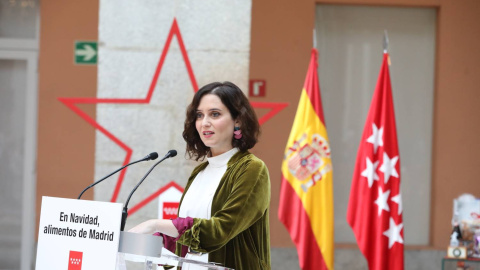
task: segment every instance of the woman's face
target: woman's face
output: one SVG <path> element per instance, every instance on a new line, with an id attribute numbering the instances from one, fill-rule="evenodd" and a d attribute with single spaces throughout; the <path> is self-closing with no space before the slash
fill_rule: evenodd
<path id="1" fill-rule="evenodd" d="M 196 111 L 196 128 L 203 143 L 210 148 L 212 156 L 216 156 L 226 152 L 233 148 L 232 143 L 233 134 L 235 123 L 227 107 L 222 102 L 218 96 L 214 94 L 206 94 L 201 99 L 198 107 Z"/>

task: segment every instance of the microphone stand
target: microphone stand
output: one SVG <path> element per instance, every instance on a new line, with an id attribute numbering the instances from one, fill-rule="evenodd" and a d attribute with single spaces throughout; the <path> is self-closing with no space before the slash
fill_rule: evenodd
<path id="1" fill-rule="evenodd" d="M 129 166 L 137 163 L 140 162 L 148 160 L 153 160 L 157 158 L 158 156 L 159 155 L 155 152 L 154 152 L 152 153 L 151 153 L 145 157 L 143 159 L 132 162 L 124 166 L 108 175 L 101 179 L 95 182 L 84 189 L 80 194 L 77 199 L 80 199 L 84 192 L 91 188 L 92 187 L 106 179 L 116 173 Z"/>
<path id="2" fill-rule="evenodd" d="M 155 167 L 167 158 L 176 156 L 177 153 L 176 150 L 170 150 L 162 159 L 153 165 L 150 169 L 140 181 L 134 188 L 129 195 L 129 196 L 122 211 L 121 230 L 122 231 L 124 231 L 124 229 L 126 221 L 128 214 L 128 204 L 133 194 L 137 189 L 141 183 L 142 183 Z"/>

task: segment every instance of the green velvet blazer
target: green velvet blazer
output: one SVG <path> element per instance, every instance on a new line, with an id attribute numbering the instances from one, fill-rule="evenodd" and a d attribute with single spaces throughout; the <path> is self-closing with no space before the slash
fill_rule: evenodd
<path id="1" fill-rule="evenodd" d="M 271 269 L 270 255 L 269 215 L 270 193 L 270 182 L 268 170 L 264 162 L 247 151 L 236 153 L 228 162 L 227 169 L 220 182 L 213 199 L 210 219 L 194 218 L 193 226 L 189 229 L 177 240 L 176 253 L 180 255 L 182 245 L 189 246 L 191 250 L 205 253 L 209 253 L 209 262 L 219 263 L 224 266 L 238 270 Z M 197 174 L 207 166 L 208 162 L 204 162 L 195 168 L 190 177 L 180 202 L 180 208 L 184 196 Z"/>

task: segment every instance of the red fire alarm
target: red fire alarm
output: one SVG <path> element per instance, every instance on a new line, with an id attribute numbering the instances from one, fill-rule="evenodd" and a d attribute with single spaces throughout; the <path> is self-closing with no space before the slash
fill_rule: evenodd
<path id="1" fill-rule="evenodd" d="M 266 80 L 252 79 L 249 82 L 249 96 L 252 97 L 264 97 L 266 93 Z"/>

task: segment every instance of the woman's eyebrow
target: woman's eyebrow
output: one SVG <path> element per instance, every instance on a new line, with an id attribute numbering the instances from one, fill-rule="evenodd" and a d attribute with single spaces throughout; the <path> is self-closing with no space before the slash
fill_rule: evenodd
<path id="1" fill-rule="evenodd" d="M 222 111 L 222 109 L 216 108 L 212 108 L 207 111 Z M 202 110 L 197 109 L 196 112 L 201 112 Z"/>

